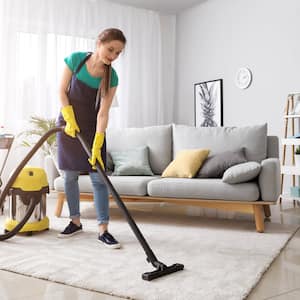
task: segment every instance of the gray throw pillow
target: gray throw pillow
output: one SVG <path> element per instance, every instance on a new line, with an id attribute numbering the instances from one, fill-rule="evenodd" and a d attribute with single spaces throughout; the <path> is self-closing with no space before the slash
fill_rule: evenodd
<path id="1" fill-rule="evenodd" d="M 112 151 L 110 152 L 114 165 L 114 171 L 112 175 L 122 176 L 123 175 L 154 175 L 149 164 L 149 151 L 148 147 L 139 147 L 134 149 L 121 151 Z"/>
<path id="2" fill-rule="evenodd" d="M 260 172 L 261 169 L 261 165 L 256 162 L 252 161 L 233 166 L 226 170 L 223 176 L 222 181 L 226 183 L 233 184 L 235 184 L 245 182 L 252 180 L 258 176 Z"/>
<path id="3" fill-rule="evenodd" d="M 241 148 L 235 151 L 225 151 L 221 153 L 218 153 L 207 158 L 200 169 L 197 175 L 198 178 L 222 178 L 223 174 L 226 170 L 227 169 L 234 165 L 235 165 L 246 162 L 247 160 L 245 154 L 245 148 Z"/>

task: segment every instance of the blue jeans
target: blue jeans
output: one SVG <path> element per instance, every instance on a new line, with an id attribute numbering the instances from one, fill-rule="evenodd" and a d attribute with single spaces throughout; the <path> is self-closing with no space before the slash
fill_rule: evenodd
<path id="1" fill-rule="evenodd" d="M 109 221 L 109 206 L 108 191 L 106 185 L 102 181 L 98 173 L 96 172 L 90 172 L 89 175 L 92 183 L 94 194 L 94 200 L 97 217 L 98 224 L 107 224 Z M 80 217 L 80 210 L 79 187 L 78 180 L 79 172 L 75 171 L 65 170 L 64 173 L 64 186 L 68 205 L 71 219 L 74 218 Z"/>

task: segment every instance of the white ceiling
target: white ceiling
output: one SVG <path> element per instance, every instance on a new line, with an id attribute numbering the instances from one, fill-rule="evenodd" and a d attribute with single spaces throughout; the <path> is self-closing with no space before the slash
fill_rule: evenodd
<path id="1" fill-rule="evenodd" d="M 208 0 L 112 0 L 115 2 L 122 4 L 134 6 L 140 8 L 148 9 L 158 11 L 162 13 L 173 14 L 175 14 L 183 10 L 191 7 L 202 2 L 206 1 Z"/>

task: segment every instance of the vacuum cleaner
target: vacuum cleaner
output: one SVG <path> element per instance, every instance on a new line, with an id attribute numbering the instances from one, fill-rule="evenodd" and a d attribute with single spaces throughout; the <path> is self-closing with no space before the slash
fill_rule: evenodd
<path id="1" fill-rule="evenodd" d="M 135 222 L 122 200 L 98 162 L 96 162 L 96 169 L 99 175 L 108 188 L 116 203 L 121 210 L 133 232 L 140 243 L 147 257 L 147 262 L 152 264 L 155 269 L 154 271 L 146 272 L 142 274 L 142 279 L 145 280 L 150 281 L 156 278 L 176 272 L 184 269 L 184 265 L 178 263 L 168 266 L 158 260 L 141 232 Z M 60 131 L 64 131 L 64 127 L 56 127 L 51 129 L 43 136 L 40 139 L 14 171 L 9 178 L 0 196 L 0 207 L 2 207 L 6 197 L 9 193 L 12 187 L 19 188 L 18 180 L 16 180 L 24 168 L 26 164 L 35 153 L 50 136 Z M 14 223 L 15 227 L 0 235 L 0 241 L 6 240 L 21 231 L 23 227 L 29 219 L 36 208 L 39 204 L 40 206 L 41 196 L 26 196 L 27 209 L 23 216 L 23 218 Z M 76 137 L 77 137 L 88 156 L 91 157 L 91 151 L 87 143 L 81 133 L 77 133 Z M 47 190 L 43 189 L 38 194 L 41 195 Z M 24 192 L 21 188 L 22 192 L 14 192 L 19 195 Z M 39 184 L 40 188 L 43 184 Z M 26 169 L 22 172 L 26 172 Z M 21 176 L 21 182 L 22 180 L 22 174 Z"/>
<path id="2" fill-rule="evenodd" d="M 24 233 L 31 236 L 33 232 L 46 230 L 49 229 L 49 220 L 46 214 L 46 193 L 49 193 L 49 187 L 45 171 L 41 168 L 25 166 L 17 177 L 9 191 L 9 218 L 6 219 L 4 226 L 4 231 L 7 232 L 12 231 L 16 226 L 24 217 L 30 203 L 30 198 L 36 198 L 35 201 L 36 205 L 30 217 L 19 232 Z"/>

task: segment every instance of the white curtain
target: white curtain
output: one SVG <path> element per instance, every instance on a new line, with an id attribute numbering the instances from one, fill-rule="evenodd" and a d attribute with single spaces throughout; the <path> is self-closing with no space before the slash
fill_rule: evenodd
<path id="1" fill-rule="evenodd" d="M 64 63 L 63 59 L 74 51 L 93 51 L 95 47 L 95 39 L 100 31 L 109 27 L 118 27 L 124 32 L 128 41 L 125 51 L 113 65 L 119 75 L 119 86 L 117 92 L 118 106 L 111 109 L 109 127 L 137 127 L 169 123 L 173 121 L 174 65 L 175 16 L 163 18 L 156 12 L 121 5 L 102 0 L 0 0 L 0 125 L 5 125 L 5 131 L 16 135 L 27 127 L 30 116 L 37 116 L 49 118 L 55 118 L 59 112 L 58 85 Z M 19 162 L 26 152 L 18 147 L 18 143 L 14 143 L 14 148 L 9 158 L 9 164 L 12 168 Z"/>
<path id="2" fill-rule="evenodd" d="M 36 115 L 44 117 L 55 117 L 59 110 L 59 104 L 57 90 L 61 72 L 64 63 L 63 58 L 74 51 L 94 50 L 96 37 L 101 30 L 110 27 L 119 27 L 125 34 L 128 41 L 125 51 L 113 65 L 119 75 L 118 100 L 118 107 L 112 109 L 110 126 L 117 127 L 125 127 L 142 126 L 162 124 L 171 122 L 170 108 L 174 99 L 161 99 L 165 93 L 162 75 L 162 50 L 161 21 L 160 16 L 156 12 L 115 4 L 108 1 L 96 0 L 0 0 L 0 123 L 8 130 L 15 133 L 23 129 L 31 115 Z M 175 88 L 168 83 L 168 90 Z M 170 53 L 175 50 L 170 48 Z"/>

